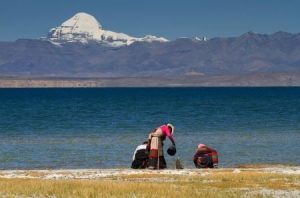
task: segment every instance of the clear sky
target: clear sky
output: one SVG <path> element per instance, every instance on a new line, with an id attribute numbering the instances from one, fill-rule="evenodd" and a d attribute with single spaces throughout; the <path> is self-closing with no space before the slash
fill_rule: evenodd
<path id="1" fill-rule="evenodd" d="M 105 30 L 109 30 L 120 33 L 124 33 L 134 37 L 143 37 L 149 34 L 159 37 L 163 37 L 169 40 L 173 40 L 180 37 L 205 37 L 209 38 L 220 37 L 234 37 L 239 36 L 249 31 L 264 34 L 271 34 L 280 31 L 290 32 L 291 34 L 300 33 L 300 0 L 0 0 L 0 41 L 14 41 L 19 38 L 27 38 L 32 39 L 45 37 L 50 29 L 59 26 L 64 22 L 79 12 L 85 12 L 95 17 Z"/>

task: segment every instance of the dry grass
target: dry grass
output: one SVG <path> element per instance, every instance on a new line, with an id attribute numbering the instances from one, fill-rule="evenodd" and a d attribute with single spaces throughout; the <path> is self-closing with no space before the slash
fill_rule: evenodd
<path id="1" fill-rule="evenodd" d="M 30 179 L 10 178 L 11 179 L 0 178 L 0 197 L 16 197 L 20 198 L 29 197 L 73 198 L 119 197 L 141 197 L 145 198 L 160 197 L 170 198 L 181 197 L 209 197 L 219 198 L 236 197 L 252 197 L 256 198 L 265 197 L 272 197 L 279 193 L 283 193 L 283 197 L 291 197 L 293 192 L 300 196 L 300 176 L 296 174 L 285 174 L 262 172 L 255 170 L 244 170 L 238 173 L 227 169 L 223 170 L 201 171 L 207 174 L 191 175 L 155 174 L 135 174 L 104 177 L 100 179 L 78 179 L 56 180 Z"/>

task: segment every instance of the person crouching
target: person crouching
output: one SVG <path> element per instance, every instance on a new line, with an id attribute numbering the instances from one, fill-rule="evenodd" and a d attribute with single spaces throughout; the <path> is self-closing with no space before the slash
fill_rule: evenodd
<path id="1" fill-rule="evenodd" d="M 195 165 L 196 168 L 218 168 L 218 155 L 217 151 L 203 144 L 199 144 L 193 157 L 193 161 Z"/>
<path id="2" fill-rule="evenodd" d="M 145 169 L 147 166 L 148 159 L 148 155 L 145 154 L 147 143 L 147 141 L 146 141 L 142 144 L 140 145 L 136 147 L 136 148 L 133 155 L 132 160 L 131 168 L 136 169 Z"/>

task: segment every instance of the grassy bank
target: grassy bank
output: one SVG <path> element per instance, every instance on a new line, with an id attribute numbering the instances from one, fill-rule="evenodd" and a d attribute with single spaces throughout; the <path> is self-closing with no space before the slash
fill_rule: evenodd
<path id="1" fill-rule="evenodd" d="M 150 174 L 133 174 L 111 175 L 96 179 L 57 179 L 25 178 L 0 178 L 0 197 L 54 197 L 58 198 L 75 197 L 83 197 L 87 198 L 102 197 L 164 197 L 168 198 L 183 197 L 212 197 L 216 198 L 239 197 L 297 197 L 300 193 L 300 174 L 284 174 L 280 173 L 264 172 L 248 169 L 243 170 L 223 169 L 218 170 L 200 170 L 202 173 L 197 175 L 189 174 L 182 175 L 178 174 L 158 174 L 154 171 Z"/>

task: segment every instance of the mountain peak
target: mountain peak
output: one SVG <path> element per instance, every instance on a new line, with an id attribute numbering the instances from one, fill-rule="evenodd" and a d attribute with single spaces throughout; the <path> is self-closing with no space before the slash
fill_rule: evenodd
<path id="1" fill-rule="evenodd" d="M 62 26 L 65 27 L 72 27 L 75 28 L 71 31 L 76 32 L 89 32 L 97 30 L 102 28 L 101 24 L 96 20 L 93 16 L 86 13 L 80 12 L 82 13 L 78 13 L 68 20 L 63 23 Z"/>
<path id="2" fill-rule="evenodd" d="M 100 31 L 102 30 L 102 27 L 100 23 L 91 15 L 81 12 L 82 13 L 78 13 L 66 21 L 61 24 L 61 26 L 54 28 L 51 29 L 48 34 L 48 39 L 52 40 L 53 41 L 64 41 L 71 42 L 78 41 L 87 42 L 87 40 L 99 39 L 100 35 Z"/>
<path id="3" fill-rule="evenodd" d="M 156 41 L 164 42 L 169 41 L 163 38 L 158 38 L 154 36 L 147 36 L 143 38 L 135 38 L 123 33 L 118 33 L 108 30 L 104 30 L 100 23 L 96 20 L 93 16 L 83 12 L 81 12 L 76 14 L 65 22 L 63 22 L 61 26 L 51 29 L 48 34 L 47 39 L 53 42 L 59 43 L 72 42 L 78 42 L 87 43 L 90 41 L 94 41 L 99 42 L 105 46 L 114 47 L 118 47 L 122 46 L 129 45 L 136 41 L 147 41 L 149 42 Z"/>

